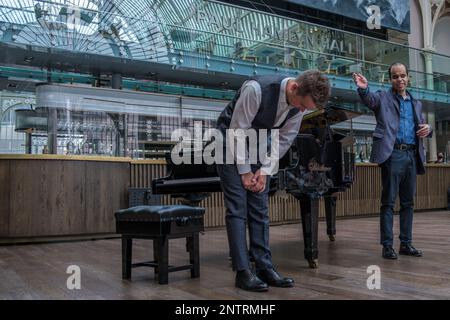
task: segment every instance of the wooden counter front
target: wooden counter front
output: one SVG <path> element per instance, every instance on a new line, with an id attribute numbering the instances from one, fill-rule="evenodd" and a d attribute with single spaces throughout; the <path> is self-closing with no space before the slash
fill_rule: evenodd
<path id="1" fill-rule="evenodd" d="M 166 166 L 163 160 L 133 160 L 129 158 L 111 158 L 76 156 L 42 155 L 0 155 L 0 243 L 8 243 L 102 237 L 114 235 L 115 229 L 114 212 L 121 208 L 128 207 L 128 187 L 150 188 L 152 180 L 166 175 Z M 337 211 L 338 217 L 351 217 L 377 215 L 380 207 L 381 187 L 380 169 L 377 165 L 362 164 L 356 166 L 356 178 L 351 188 L 345 192 L 338 194 Z M 447 207 L 447 191 L 450 186 L 450 166 L 445 164 L 428 164 L 426 174 L 417 177 L 417 193 L 415 199 L 415 210 L 441 209 Z M 300 207 L 298 201 L 291 196 L 276 195 L 270 198 L 270 219 L 272 223 L 283 223 L 298 222 L 300 218 Z M 200 204 L 206 209 L 205 220 L 205 228 L 225 227 L 225 211 L 222 193 L 214 193 Z M 163 196 L 163 204 L 174 204 L 178 202 L 167 196 Z M 322 200 L 319 205 L 320 217 L 324 218 L 324 205 Z"/>
<path id="2" fill-rule="evenodd" d="M 48 155 L 0 155 L 0 242 L 31 241 L 36 238 L 46 238 L 58 236 L 76 236 L 80 235 L 114 233 L 115 229 L 114 212 L 119 209 L 127 207 L 130 169 L 130 158 L 113 158 Z"/>
<path id="3" fill-rule="evenodd" d="M 379 166 L 375 164 L 365 163 L 356 165 L 355 180 L 350 189 L 344 192 L 337 193 L 338 198 L 336 211 L 339 218 L 370 216 L 378 215 L 380 209 L 381 189 L 381 171 Z M 414 204 L 416 210 L 430 210 L 447 208 L 447 191 L 450 187 L 450 164 L 426 164 L 426 175 L 417 175 L 416 193 Z M 280 194 L 269 197 L 269 214 L 271 223 L 285 223 L 298 222 L 300 218 L 300 204 L 293 196 Z M 131 163 L 130 178 L 130 186 L 138 188 L 150 188 L 152 180 L 164 176 L 166 172 L 166 166 L 162 164 L 137 161 Z M 201 202 L 199 206 L 206 207 L 205 220 L 205 227 L 225 227 L 225 210 L 222 192 L 218 192 Z M 323 198 L 319 204 L 320 219 L 325 217 L 325 208 Z M 165 204 L 173 204 L 178 202 L 164 195 L 163 200 Z M 400 209 L 397 200 L 396 210 Z"/>
<path id="4" fill-rule="evenodd" d="M 128 163 L 132 161 L 132 159 L 127 157 L 108 157 L 96 156 L 66 155 L 44 154 L 29 155 L 27 154 L 0 154 L 0 160 L 55 160 L 78 161 L 88 161 L 111 162 L 126 162 Z"/>

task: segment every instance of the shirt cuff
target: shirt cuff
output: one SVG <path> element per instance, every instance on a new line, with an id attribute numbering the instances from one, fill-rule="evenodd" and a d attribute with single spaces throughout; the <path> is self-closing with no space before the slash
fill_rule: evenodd
<path id="1" fill-rule="evenodd" d="M 251 166 L 248 164 L 237 164 L 237 169 L 240 175 L 241 175 L 251 172 Z"/>
<path id="2" fill-rule="evenodd" d="M 359 88 L 357 89 L 360 94 L 362 95 L 366 95 L 368 93 L 369 89 L 369 87 L 364 88 L 366 89 Z"/>
<path id="3" fill-rule="evenodd" d="M 278 171 L 278 168 L 279 162 L 274 160 L 264 165 L 260 168 L 260 171 L 262 175 L 272 176 L 273 175 Z"/>
<path id="4" fill-rule="evenodd" d="M 271 166 L 268 167 L 261 167 L 260 170 L 261 175 L 265 175 L 268 176 L 272 175 L 273 168 L 272 170 Z"/>

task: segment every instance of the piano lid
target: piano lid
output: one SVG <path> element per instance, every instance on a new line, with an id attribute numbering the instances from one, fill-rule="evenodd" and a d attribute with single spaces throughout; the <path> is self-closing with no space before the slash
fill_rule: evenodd
<path id="1" fill-rule="evenodd" d="M 328 104 L 325 108 L 316 110 L 307 114 L 303 116 L 300 132 L 312 128 L 322 128 L 341 122 L 360 116 L 362 113 L 351 110 L 338 106 L 334 104 Z"/>

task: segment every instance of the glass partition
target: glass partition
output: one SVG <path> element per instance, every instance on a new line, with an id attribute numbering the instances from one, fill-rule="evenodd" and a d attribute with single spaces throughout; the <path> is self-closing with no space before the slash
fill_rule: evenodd
<path id="1" fill-rule="evenodd" d="M 33 108 L 10 109 L 10 114 L 3 113 L 2 132 L 8 130 L 16 135 L 21 147 L 19 153 L 39 154 L 46 153 L 72 155 L 123 156 L 138 159 L 150 159 L 161 158 L 178 142 L 172 140 L 172 134 L 176 129 L 183 128 L 193 132 L 195 122 L 201 123 L 203 130 L 214 127 L 219 114 L 226 105 L 227 101 L 157 94 L 74 85 L 42 84 L 37 87 L 35 104 Z M 1 153 L 11 153 L 15 150 L 4 146 Z"/>

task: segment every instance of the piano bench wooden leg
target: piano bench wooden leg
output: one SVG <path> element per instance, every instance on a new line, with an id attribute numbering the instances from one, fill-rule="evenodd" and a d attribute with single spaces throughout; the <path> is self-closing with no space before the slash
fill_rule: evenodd
<path id="1" fill-rule="evenodd" d="M 158 264 L 159 258 L 158 254 L 159 250 L 159 242 L 158 238 L 154 238 L 153 241 L 153 259 L 155 264 Z M 155 275 L 158 274 L 158 267 L 154 267 L 154 271 Z"/>
<path id="2" fill-rule="evenodd" d="M 190 263 L 192 265 L 191 272 L 191 278 L 195 278 L 200 277 L 200 265 L 199 244 L 199 235 L 197 232 L 192 234 L 192 236 L 186 238 L 189 245 L 189 249 Z"/>
<path id="3" fill-rule="evenodd" d="M 133 237 L 140 238 L 138 235 L 122 235 L 122 278 L 129 280 L 131 279 L 131 272 L 133 267 L 153 267 L 159 284 L 168 284 L 168 276 L 169 272 L 179 271 L 189 269 L 191 273 L 191 278 L 196 278 L 200 276 L 199 236 L 199 232 L 192 232 L 186 238 L 186 248 L 189 254 L 189 258 L 190 264 L 177 267 L 169 267 L 169 236 L 149 236 L 144 238 L 153 240 L 153 253 L 154 261 L 145 262 L 132 264 L 132 245 Z"/>
<path id="4" fill-rule="evenodd" d="M 122 236 L 122 278 L 130 280 L 131 279 L 132 259 L 132 238 Z"/>
<path id="5" fill-rule="evenodd" d="M 188 237 L 186 237 L 186 251 L 187 253 L 191 253 L 192 249 L 192 237 L 190 236 Z"/>
<path id="6" fill-rule="evenodd" d="M 159 284 L 167 284 L 168 282 L 168 251 L 169 247 L 168 240 L 167 236 L 163 236 L 158 238 L 158 280 Z"/>

